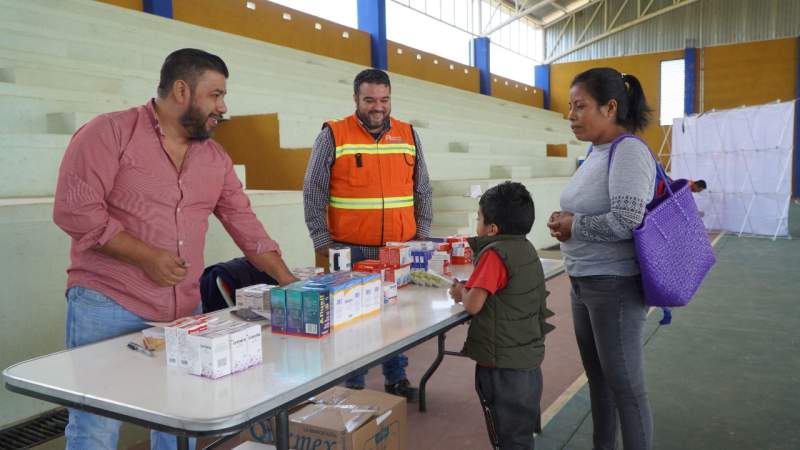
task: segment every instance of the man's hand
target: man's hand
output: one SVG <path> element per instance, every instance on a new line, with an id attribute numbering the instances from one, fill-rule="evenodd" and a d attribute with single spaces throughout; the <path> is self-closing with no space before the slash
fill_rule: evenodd
<path id="1" fill-rule="evenodd" d="M 184 259 L 173 253 L 165 250 L 157 249 L 152 249 L 147 256 L 139 262 L 140 267 L 151 280 L 158 285 L 164 287 L 173 286 L 179 283 L 185 279 L 189 265 Z"/>
<path id="2" fill-rule="evenodd" d="M 187 274 L 188 263 L 176 254 L 169 251 L 152 247 L 127 232 L 123 230 L 118 233 L 101 247 L 95 248 L 98 252 L 138 267 L 144 271 L 148 278 L 158 285 L 164 287 L 174 286 L 184 280 Z"/>

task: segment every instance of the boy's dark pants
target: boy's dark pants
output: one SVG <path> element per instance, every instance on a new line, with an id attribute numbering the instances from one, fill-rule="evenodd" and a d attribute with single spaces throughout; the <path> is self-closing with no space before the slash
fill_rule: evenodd
<path id="1" fill-rule="evenodd" d="M 542 393 L 542 373 L 539 367 L 532 369 L 505 369 L 476 366 L 475 382 L 477 392 L 485 413 L 488 431 L 493 448 L 501 450 L 534 450 L 533 432 L 540 426 L 540 404 Z"/>

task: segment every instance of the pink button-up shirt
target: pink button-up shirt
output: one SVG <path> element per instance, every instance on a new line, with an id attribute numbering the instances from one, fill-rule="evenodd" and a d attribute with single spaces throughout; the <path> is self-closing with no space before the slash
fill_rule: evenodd
<path id="1" fill-rule="evenodd" d="M 70 265 L 68 269 L 68 287 L 79 286 L 97 290 L 144 319 L 164 321 L 191 314 L 200 302 L 199 279 L 204 269 L 204 247 L 209 215 L 214 214 L 247 257 L 270 251 L 279 251 L 277 243 L 271 239 L 254 213 L 233 168 L 233 163 L 220 144 L 211 139 L 190 142 L 181 171 L 176 169 L 164 147 L 152 99 L 146 105 L 97 117 L 76 132 L 66 150 L 59 172 L 53 217 L 56 224 L 72 237 Z M 153 247 L 174 252 L 190 264 L 185 280 L 173 287 L 159 287 L 138 267 L 95 251 L 123 230 Z"/>

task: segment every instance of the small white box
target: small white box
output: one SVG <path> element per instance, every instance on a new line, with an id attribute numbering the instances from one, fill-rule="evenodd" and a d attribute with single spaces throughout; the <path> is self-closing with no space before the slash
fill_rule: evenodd
<path id="1" fill-rule="evenodd" d="M 189 364 L 188 358 L 189 358 L 187 342 L 187 337 L 191 334 L 195 334 L 207 330 L 209 324 L 204 320 L 196 320 L 191 318 L 187 318 L 175 322 L 170 326 L 165 327 L 165 341 L 167 364 L 171 366 L 178 366 L 184 368 L 188 368 Z"/>
<path id="2" fill-rule="evenodd" d="M 436 243 L 431 241 L 425 241 L 417 240 L 415 241 L 410 241 L 403 243 L 397 243 L 393 242 L 391 243 L 387 243 L 387 245 L 402 245 L 404 244 L 410 247 L 411 251 L 434 251 L 436 247 Z"/>
<path id="3" fill-rule="evenodd" d="M 382 284 L 380 274 L 364 274 L 364 277 L 361 279 L 362 283 L 362 306 L 361 311 L 362 315 L 367 315 L 379 311 L 383 301 Z"/>
<path id="4" fill-rule="evenodd" d="M 188 335 L 187 340 L 189 344 L 187 354 L 189 373 L 214 379 L 246 369 L 263 361 L 262 351 L 261 328 L 259 324 L 247 323 L 231 320 L 216 322 L 214 326 L 203 332 Z"/>
<path id="5" fill-rule="evenodd" d="M 249 357 L 248 367 L 261 364 L 263 360 L 262 337 L 262 332 L 260 324 L 247 324 L 247 345 Z"/>
<path id="6" fill-rule="evenodd" d="M 331 247 L 329 250 L 329 269 L 331 273 L 336 272 L 345 272 L 351 270 L 351 248 L 342 246 L 344 247 Z"/>
<path id="7" fill-rule="evenodd" d="M 230 352 L 231 372 L 233 373 L 241 371 L 249 367 L 250 355 L 248 349 L 248 334 L 247 325 L 243 323 L 243 325 L 225 330 L 229 337 L 230 341 Z"/>
<path id="8" fill-rule="evenodd" d="M 270 300 L 269 293 L 271 289 L 275 287 L 274 285 L 259 284 L 237 289 L 236 292 L 236 306 L 260 310 L 270 311 Z"/>
<path id="9" fill-rule="evenodd" d="M 193 350 L 190 362 L 189 372 L 192 374 L 214 379 L 222 377 L 231 374 L 230 335 L 224 331 L 209 331 L 202 333 L 190 335 L 188 339 Z"/>
<path id="10" fill-rule="evenodd" d="M 435 251 L 431 257 L 428 262 L 428 270 L 437 273 L 441 275 L 446 275 L 450 273 L 450 256 L 447 252 L 439 251 Z"/>
<path id="11" fill-rule="evenodd" d="M 305 280 L 316 276 L 324 273 L 324 269 L 320 267 L 301 267 L 297 268 L 293 268 L 291 271 L 294 276 L 301 280 Z"/>
<path id="12" fill-rule="evenodd" d="M 352 279 L 349 283 L 347 290 L 346 308 L 348 312 L 347 315 L 347 320 L 353 320 L 361 316 L 362 310 L 362 284 L 360 279 Z"/>
<path id="13" fill-rule="evenodd" d="M 410 265 L 403 266 L 394 268 L 395 273 L 394 277 L 394 281 L 398 287 L 402 287 L 408 285 L 410 282 Z"/>
<path id="14" fill-rule="evenodd" d="M 383 282 L 382 287 L 383 304 L 388 305 L 396 303 L 398 296 L 398 291 L 397 284 L 393 282 Z"/>
<path id="15" fill-rule="evenodd" d="M 191 322 L 188 318 L 186 319 L 180 319 L 164 327 L 165 351 L 168 365 L 173 366 L 179 366 L 180 353 L 177 335 L 177 326 Z"/>
<path id="16" fill-rule="evenodd" d="M 335 327 L 347 322 L 348 311 L 347 308 L 347 289 L 348 287 L 346 283 L 336 283 L 338 284 L 333 284 L 329 287 L 330 297 L 331 319 L 331 326 Z"/>

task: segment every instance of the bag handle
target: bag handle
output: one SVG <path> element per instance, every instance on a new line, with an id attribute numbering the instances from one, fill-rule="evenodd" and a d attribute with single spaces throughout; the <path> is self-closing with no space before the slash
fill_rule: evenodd
<path id="1" fill-rule="evenodd" d="M 669 194 L 671 200 L 673 195 L 668 178 L 663 168 L 652 152 L 644 141 L 636 135 L 629 133 L 623 133 L 612 141 L 609 151 L 608 162 L 608 170 L 610 170 L 614 150 L 621 141 L 627 138 L 633 138 L 638 140 L 648 147 L 648 152 L 654 160 L 656 167 L 656 180 L 659 176 L 664 183 L 665 188 Z M 671 308 L 667 307 L 661 307 L 662 311 L 662 318 L 659 322 L 659 325 L 669 325 L 672 320 Z M 675 202 L 685 219 L 689 222 L 688 216 L 680 204 L 680 202 Z M 664 232 L 656 223 L 655 226 L 665 239 L 667 237 Z M 593 149 L 591 145 L 587 153 L 587 158 Z"/>
<path id="2" fill-rule="evenodd" d="M 612 141 L 609 151 L 608 165 L 610 169 L 614 151 L 619 143 L 626 138 L 633 138 L 639 141 L 647 147 L 648 147 L 648 152 L 653 159 L 656 165 L 656 176 L 658 180 L 659 176 L 664 183 L 667 192 L 668 191 L 671 196 L 673 193 L 670 187 L 669 178 L 666 174 L 662 166 L 649 149 L 649 146 L 639 137 L 630 133 L 623 133 Z"/>
<path id="3" fill-rule="evenodd" d="M 627 138 L 633 138 L 648 146 L 640 137 L 630 133 L 623 133 L 616 138 L 611 142 L 611 146 L 609 150 L 608 165 L 608 169 L 610 170 L 614 152 L 618 144 L 623 140 Z M 673 194 L 669 183 L 670 179 L 666 174 L 662 166 L 655 157 L 651 151 L 648 152 L 653 159 L 656 165 L 656 179 L 660 178 L 664 183 L 665 188 L 671 197 Z M 587 158 L 592 151 L 593 146 L 591 144 L 587 153 Z"/>
<path id="4" fill-rule="evenodd" d="M 647 151 L 655 161 L 657 174 L 656 175 L 657 179 L 660 176 L 664 183 L 665 188 L 668 193 L 669 200 L 672 200 L 674 194 L 670 185 L 669 178 L 667 177 L 663 168 L 651 151 Z M 643 143 L 646 147 L 648 145 L 639 137 L 629 133 L 624 133 L 616 138 L 612 143 L 612 145 L 609 151 L 609 168 L 610 170 L 611 160 L 613 156 L 613 152 L 619 142 L 626 138 L 631 137 L 636 139 Z M 679 202 L 675 202 L 676 205 L 688 224 L 690 221 L 688 215 Z M 663 231 L 659 230 L 664 236 Z"/>

